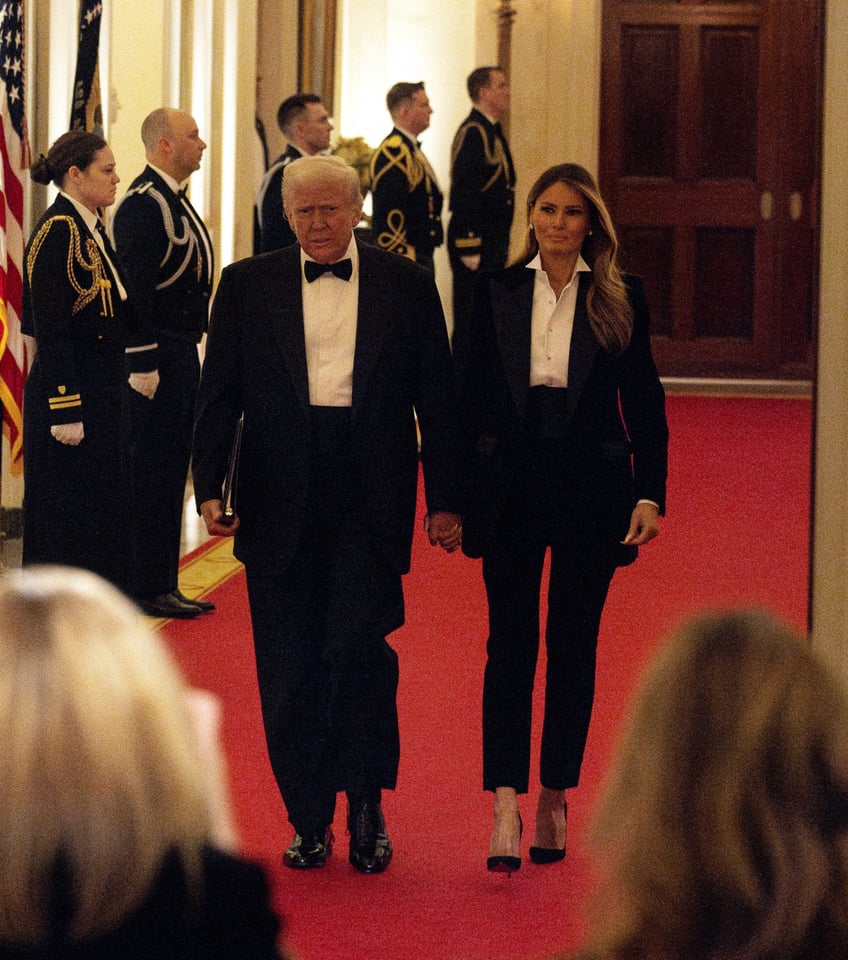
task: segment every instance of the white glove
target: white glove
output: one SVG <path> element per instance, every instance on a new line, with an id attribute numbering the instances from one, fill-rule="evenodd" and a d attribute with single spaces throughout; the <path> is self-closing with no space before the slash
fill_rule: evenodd
<path id="1" fill-rule="evenodd" d="M 62 444 L 75 446 L 80 444 L 84 437 L 84 430 L 82 421 L 55 425 L 51 426 L 51 435 Z"/>
<path id="2" fill-rule="evenodd" d="M 131 373 L 129 376 L 129 384 L 132 389 L 141 394 L 148 399 L 153 399 L 157 390 L 160 380 L 158 370 L 154 370 L 147 372 Z"/>
<path id="3" fill-rule="evenodd" d="M 480 253 L 473 255 L 461 256 L 460 259 L 466 268 L 472 271 L 476 271 L 480 267 L 481 257 Z"/>

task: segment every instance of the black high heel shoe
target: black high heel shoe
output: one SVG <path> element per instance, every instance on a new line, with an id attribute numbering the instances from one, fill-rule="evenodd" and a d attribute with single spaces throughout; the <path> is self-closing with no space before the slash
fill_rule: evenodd
<path id="1" fill-rule="evenodd" d="M 529 849 L 530 859 L 537 864 L 548 864 L 561 861 L 565 858 L 566 850 L 566 843 L 564 839 L 563 848 L 551 848 L 535 846 L 531 845 Z M 566 836 L 567 834 L 567 802 L 563 801 L 563 810 L 566 821 Z"/>
<path id="2" fill-rule="evenodd" d="M 508 855 L 496 855 L 487 857 L 487 870 L 491 872 L 506 872 L 510 877 L 512 872 L 519 870 L 521 865 L 521 857 Z M 519 844 L 523 831 L 523 822 L 519 813 Z"/>

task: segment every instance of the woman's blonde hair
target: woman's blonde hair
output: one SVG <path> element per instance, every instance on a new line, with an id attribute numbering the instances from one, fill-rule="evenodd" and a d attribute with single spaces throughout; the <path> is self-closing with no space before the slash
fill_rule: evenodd
<path id="1" fill-rule="evenodd" d="M 0 714 L 4 721 L 0 768 L 0 940 L 30 944 L 43 942 L 56 918 L 50 910 L 59 901 L 68 904 L 67 935 L 73 940 L 99 935 L 117 926 L 148 895 L 167 854 L 179 854 L 190 880 L 199 876 L 201 850 L 210 828 L 202 776 L 186 706 L 184 684 L 165 649 L 127 598 L 95 575 L 79 569 L 31 567 L 0 579 Z"/>
<path id="2" fill-rule="evenodd" d="M 763 611 L 745 610 L 702 615 L 683 627 L 661 653 L 643 685 L 591 835 L 606 873 L 595 906 L 590 953 L 611 958 L 745 960 L 844 956 L 848 930 L 848 698 L 840 682 L 793 631 Z"/>
<path id="3" fill-rule="evenodd" d="M 619 354 L 629 345 L 633 328 L 633 312 L 618 263 L 618 244 L 616 232 L 607 208 L 594 179 L 586 169 L 576 164 L 566 163 L 550 167 L 541 174 L 529 191 L 526 208 L 527 218 L 524 249 L 519 258 L 522 262 L 533 258 L 539 250 L 535 235 L 530 225 L 530 217 L 541 194 L 556 183 L 562 183 L 578 191 L 586 200 L 589 210 L 591 233 L 585 238 L 581 254 L 593 271 L 593 282 L 587 294 L 587 311 L 594 335 L 603 348 L 610 353 Z"/>

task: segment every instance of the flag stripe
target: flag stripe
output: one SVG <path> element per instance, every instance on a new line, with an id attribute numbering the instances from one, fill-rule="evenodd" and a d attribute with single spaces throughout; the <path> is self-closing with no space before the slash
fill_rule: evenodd
<path id="1" fill-rule="evenodd" d="M 22 281 L 24 192 L 22 171 L 29 165 L 29 148 L 27 140 L 24 101 L 24 2 L 2 2 L 0 6 L 0 73 L 3 83 L 0 99 L 2 174 L 0 205 L 0 401 L 3 407 L 3 424 L 9 438 L 12 465 L 19 460 L 21 454 L 23 389 L 27 371 L 24 344 L 20 329 L 23 287 Z"/>

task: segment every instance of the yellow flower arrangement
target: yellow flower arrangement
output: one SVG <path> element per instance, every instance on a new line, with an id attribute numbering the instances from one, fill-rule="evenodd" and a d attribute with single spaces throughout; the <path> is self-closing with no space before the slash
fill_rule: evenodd
<path id="1" fill-rule="evenodd" d="M 360 188 L 364 198 L 370 189 L 370 162 L 373 148 L 369 146 L 363 137 L 347 138 L 339 137 L 332 148 L 332 154 L 339 156 L 355 169 L 359 177 Z"/>

